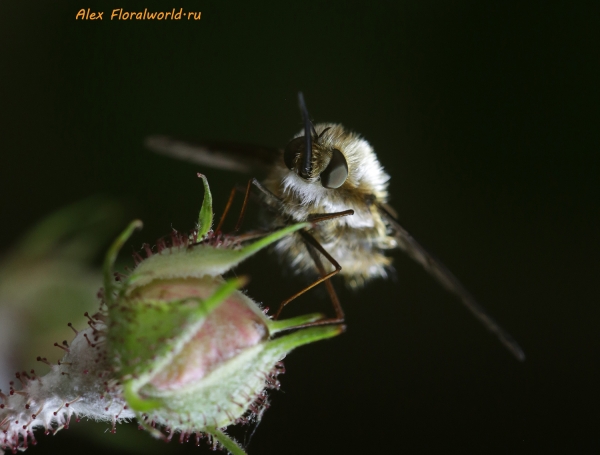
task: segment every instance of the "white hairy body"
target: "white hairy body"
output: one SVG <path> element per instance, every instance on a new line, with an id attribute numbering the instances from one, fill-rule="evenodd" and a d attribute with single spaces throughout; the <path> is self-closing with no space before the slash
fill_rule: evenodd
<path id="1" fill-rule="evenodd" d="M 287 168 L 281 158 L 276 162 L 264 183 L 265 187 L 283 201 L 281 217 L 304 222 L 310 215 L 340 212 L 350 209 L 354 210 L 354 214 L 319 223 L 309 232 L 342 267 L 341 273 L 350 287 L 359 287 L 372 278 L 388 276 L 391 260 L 385 252 L 398 247 L 396 239 L 389 233 L 389 229 L 381 215 L 377 205 L 386 203 L 388 196 L 387 187 L 390 176 L 385 173 L 369 143 L 358 135 L 348 131 L 342 125 L 325 123 L 314 125 L 319 138 L 319 147 L 313 152 L 313 165 L 316 175 L 307 180 L 300 177 L 294 171 Z M 276 250 L 295 271 L 302 272 L 311 270 L 318 271 L 302 239 L 296 235 L 285 238 L 277 243 Z M 318 174 L 328 163 L 327 151 L 335 148 L 343 153 L 348 165 L 348 177 L 340 188 L 328 189 L 321 185 Z M 303 136 L 303 130 L 295 136 Z"/>

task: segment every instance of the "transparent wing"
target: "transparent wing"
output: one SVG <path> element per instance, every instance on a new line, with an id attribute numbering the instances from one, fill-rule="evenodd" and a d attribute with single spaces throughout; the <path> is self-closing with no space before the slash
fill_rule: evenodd
<path id="1" fill-rule="evenodd" d="M 155 135 L 146 138 L 144 143 L 147 148 L 157 153 L 169 156 L 177 159 L 215 168 L 225 170 L 251 174 L 258 172 L 266 172 L 273 164 L 282 159 L 282 150 L 273 147 L 227 142 L 197 141 L 189 141 L 171 138 L 167 136 Z"/>
<path id="2" fill-rule="evenodd" d="M 457 296 L 472 314 L 491 332 L 496 335 L 500 342 L 521 362 L 526 358 L 524 352 L 511 335 L 501 328 L 448 269 L 443 264 L 416 241 L 398 222 L 392 214 L 392 209 L 383 204 L 378 204 L 378 209 L 393 231 L 400 247 L 407 255 L 420 264 L 447 290 Z"/>

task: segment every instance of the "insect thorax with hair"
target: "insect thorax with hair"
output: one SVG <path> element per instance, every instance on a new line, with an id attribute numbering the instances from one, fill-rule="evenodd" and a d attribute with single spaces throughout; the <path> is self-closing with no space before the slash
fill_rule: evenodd
<path id="1" fill-rule="evenodd" d="M 369 143 L 358 135 L 345 129 L 342 125 L 329 123 L 315 124 L 315 131 L 319 138 L 313 142 L 311 174 L 306 180 L 286 166 L 283 159 L 278 161 L 265 181 L 265 186 L 283 201 L 281 218 L 290 218 L 296 221 L 305 221 L 310 215 L 333 213 L 350 209 L 354 210 L 353 216 L 341 217 L 319 223 L 310 232 L 315 238 L 342 266 L 341 274 L 350 287 L 359 287 L 372 278 L 388 276 L 392 260 L 385 252 L 398 247 L 397 243 L 374 203 L 386 203 L 388 196 L 387 187 L 390 176 L 385 173 Z M 296 236 L 290 236 L 277 243 L 276 249 L 297 272 L 313 271 L 318 272 L 305 244 Z M 333 149 L 339 150 L 345 157 L 348 168 L 348 177 L 339 188 L 325 188 L 320 181 L 320 175 L 330 162 Z M 301 131 L 294 137 L 301 137 L 305 131 Z"/>

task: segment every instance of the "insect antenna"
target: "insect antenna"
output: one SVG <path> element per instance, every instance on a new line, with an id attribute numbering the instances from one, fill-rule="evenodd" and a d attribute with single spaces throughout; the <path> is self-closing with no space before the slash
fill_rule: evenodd
<path id="1" fill-rule="evenodd" d="M 312 134 L 311 130 L 312 124 L 309 117 L 302 91 L 298 95 L 299 106 L 303 118 L 305 134 L 305 151 L 303 167 L 302 172 L 304 177 L 309 177 L 311 173 L 312 169 L 311 163 L 312 157 Z"/>

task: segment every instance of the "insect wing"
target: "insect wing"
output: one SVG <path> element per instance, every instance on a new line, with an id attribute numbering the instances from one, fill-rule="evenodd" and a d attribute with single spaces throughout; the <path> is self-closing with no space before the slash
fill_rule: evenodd
<path id="1" fill-rule="evenodd" d="M 198 142 L 181 140 L 159 135 L 153 135 L 145 138 L 145 146 L 152 151 L 178 159 L 218 169 L 249 174 L 257 172 L 265 173 L 276 161 L 281 159 L 283 153 L 279 148 L 231 142 L 207 141 Z"/>
<path id="2" fill-rule="evenodd" d="M 391 228 L 400 248 L 411 258 L 421 265 L 447 290 L 457 296 L 472 314 L 491 332 L 496 335 L 499 340 L 518 360 L 522 361 L 526 358 L 524 352 L 511 335 L 501 328 L 474 298 L 448 268 L 422 246 L 403 228 L 392 214 L 392 209 L 383 204 L 377 204 L 379 212 Z"/>

